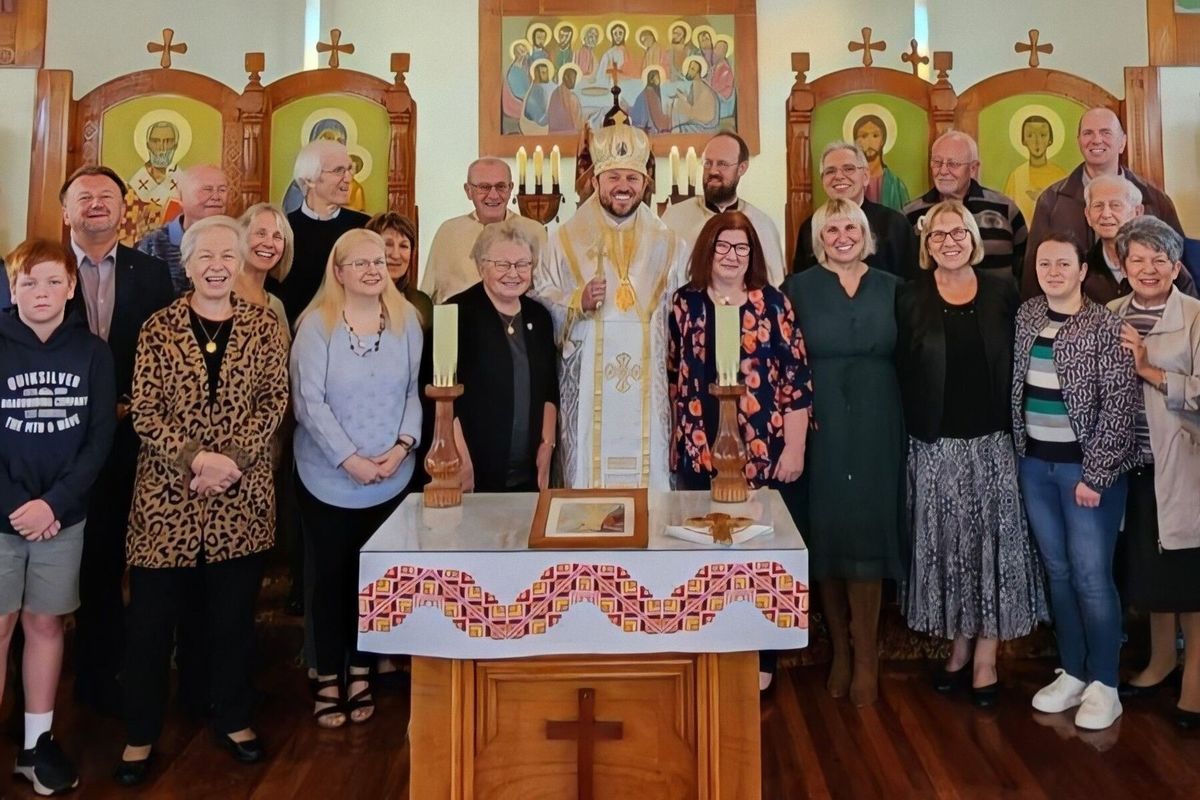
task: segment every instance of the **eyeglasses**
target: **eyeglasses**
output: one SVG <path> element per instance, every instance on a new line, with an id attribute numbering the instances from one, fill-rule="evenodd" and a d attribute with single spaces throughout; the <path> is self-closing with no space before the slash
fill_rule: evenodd
<path id="1" fill-rule="evenodd" d="M 513 184 L 510 182 L 500 182 L 495 184 L 485 183 L 467 183 L 475 191 L 485 196 L 495 191 L 500 194 L 506 194 L 511 191 Z"/>
<path id="2" fill-rule="evenodd" d="M 928 235 L 928 240 L 935 244 L 942 244 L 948 236 L 955 242 L 961 242 L 967 239 L 969 234 L 968 230 L 962 227 L 958 227 L 949 231 L 931 231 Z"/>
<path id="3" fill-rule="evenodd" d="M 331 174 L 340 179 L 344 177 L 354 169 L 349 166 L 340 166 L 332 169 L 322 169 L 321 172 Z"/>
<path id="4" fill-rule="evenodd" d="M 733 244 L 727 241 L 717 240 L 714 244 L 714 252 L 719 256 L 723 256 L 728 255 L 731 250 L 740 258 L 745 258 L 749 256 L 751 252 L 751 245 L 747 243 L 743 243 Z"/>
<path id="5" fill-rule="evenodd" d="M 533 266 L 532 261 L 524 260 L 515 262 L 490 259 L 483 259 L 484 263 L 488 264 L 501 275 L 505 274 L 514 269 L 519 274 L 526 274 L 530 272 Z"/>
<path id="6" fill-rule="evenodd" d="M 386 270 L 387 266 L 387 260 L 383 257 L 374 259 L 358 259 L 351 261 L 339 263 L 339 266 L 343 268 L 349 268 L 356 272 L 361 273 L 369 269 L 382 270 Z"/>
<path id="7" fill-rule="evenodd" d="M 706 159 L 702 161 L 702 166 L 704 170 L 711 170 L 714 166 L 722 170 L 725 170 L 739 166 L 740 162 L 730 162 L 722 160 L 716 161 Z"/>
<path id="8" fill-rule="evenodd" d="M 956 171 L 965 166 L 969 166 L 975 163 L 974 161 L 962 162 L 955 160 L 948 160 L 937 158 L 930 159 L 930 165 L 933 171 L 940 171 L 944 166 L 952 171 Z"/>
<path id="9" fill-rule="evenodd" d="M 848 177 L 853 177 L 862 167 L 855 164 L 845 165 L 839 168 L 833 166 L 825 168 L 821 173 L 821 178 L 832 178 L 839 174 Z"/>

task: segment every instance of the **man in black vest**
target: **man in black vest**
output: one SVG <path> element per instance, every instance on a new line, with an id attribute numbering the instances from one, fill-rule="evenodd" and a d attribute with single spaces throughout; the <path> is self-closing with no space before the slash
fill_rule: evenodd
<path id="1" fill-rule="evenodd" d="M 65 182 L 60 193 L 64 221 L 70 228 L 70 243 L 78 261 L 79 285 L 72 302 L 73 313 L 84 315 L 92 332 L 107 342 L 112 352 L 116 379 L 118 425 L 111 452 L 93 490 L 86 523 L 80 579 L 80 601 L 75 638 L 77 673 L 75 687 L 76 699 L 107 713 L 119 713 L 121 696 L 117 680 L 124 654 L 124 611 L 120 582 L 125 568 L 125 537 L 132 496 L 139 442 L 128 413 L 138 334 L 147 318 L 174 299 L 175 294 L 167 263 L 118 243 L 118 236 L 125 209 L 125 185 L 113 170 L 103 166 L 86 166 L 76 171 Z"/>

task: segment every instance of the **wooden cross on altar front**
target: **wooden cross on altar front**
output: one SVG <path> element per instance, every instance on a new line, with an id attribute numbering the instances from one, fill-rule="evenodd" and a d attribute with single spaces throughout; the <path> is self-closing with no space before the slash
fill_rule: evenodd
<path id="1" fill-rule="evenodd" d="M 862 42 L 848 42 L 848 48 L 850 52 L 864 51 L 862 59 L 864 67 L 870 67 L 873 63 L 873 58 L 872 51 L 877 51 L 881 52 L 886 50 L 886 42 L 882 41 L 876 42 L 871 41 L 872 29 L 864 26 L 861 30 Z"/>
<path id="2" fill-rule="evenodd" d="M 1031 69 L 1039 67 L 1039 53 L 1052 54 L 1054 49 L 1052 44 L 1039 44 L 1039 39 L 1040 33 L 1038 29 L 1029 29 L 1029 43 L 1020 42 L 1016 43 L 1014 48 L 1016 53 L 1022 53 L 1029 52 L 1029 58 L 1028 65 Z"/>
<path id="3" fill-rule="evenodd" d="M 355 46 L 351 43 L 342 45 L 340 42 L 342 32 L 338 27 L 330 30 L 330 37 L 331 43 L 317 42 L 316 49 L 318 53 L 330 53 L 328 66 L 335 69 L 340 66 L 339 53 L 352 54 L 355 52 Z"/>
<path id="4" fill-rule="evenodd" d="M 920 66 L 929 63 L 929 56 L 919 55 L 918 44 L 916 39 L 910 39 L 910 51 L 901 55 L 901 60 L 910 65 L 914 76 L 918 76 Z"/>
<path id="5" fill-rule="evenodd" d="M 172 64 L 172 53 L 185 54 L 187 50 L 187 44 L 182 42 L 178 43 L 173 43 L 174 30 L 170 28 L 164 28 L 162 31 L 163 43 L 151 42 L 147 43 L 146 47 L 148 53 L 162 53 L 160 60 L 160 66 L 165 69 L 170 68 Z"/>
<path id="6" fill-rule="evenodd" d="M 594 800 L 593 772 L 595 742 L 606 740 L 619 740 L 623 738 L 623 722 L 596 721 L 595 716 L 595 690 L 590 688 L 583 688 L 578 691 L 579 719 L 575 721 L 546 721 L 546 737 L 550 740 L 577 740 L 577 800 Z"/>

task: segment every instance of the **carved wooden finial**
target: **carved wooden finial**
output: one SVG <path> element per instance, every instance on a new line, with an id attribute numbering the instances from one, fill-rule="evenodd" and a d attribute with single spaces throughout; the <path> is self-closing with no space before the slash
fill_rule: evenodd
<path id="1" fill-rule="evenodd" d="M 410 69 L 411 57 L 410 53 L 393 52 L 390 57 L 390 69 L 394 74 L 394 81 L 397 86 L 404 86 L 406 82 L 406 73 Z"/>
<path id="2" fill-rule="evenodd" d="M 1052 44 L 1039 44 L 1039 39 L 1040 33 L 1038 29 L 1029 29 L 1029 43 L 1020 42 L 1016 43 L 1014 47 L 1015 52 L 1020 53 L 1029 52 L 1028 66 L 1031 68 L 1038 68 L 1040 62 L 1039 57 L 1039 53 L 1052 54 L 1054 49 Z"/>
<path id="3" fill-rule="evenodd" d="M 908 63 L 912 70 L 913 76 L 918 76 L 920 66 L 929 63 L 929 57 L 919 54 L 918 44 L 916 39 L 910 39 L 910 51 L 901 55 L 902 62 Z"/>
<path id="4" fill-rule="evenodd" d="M 354 44 L 340 44 L 342 31 L 336 27 L 330 30 L 330 43 L 318 42 L 316 46 L 317 53 L 330 53 L 328 66 L 335 69 L 340 67 L 340 59 L 339 54 L 343 53 L 348 54 L 353 54 L 356 50 Z"/>
<path id="5" fill-rule="evenodd" d="M 936 77 L 939 82 L 948 80 L 948 73 L 953 67 L 953 53 L 950 51 L 935 51 L 933 54 L 933 67 L 936 72 Z"/>
<path id="6" fill-rule="evenodd" d="M 793 52 L 791 55 L 791 68 L 796 74 L 797 82 L 804 82 L 806 79 L 806 74 L 809 70 L 811 66 L 810 54 L 807 52 Z"/>
<path id="7" fill-rule="evenodd" d="M 853 52 L 863 51 L 862 63 L 864 67 L 870 67 L 873 63 L 873 58 L 872 51 L 877 51 L 881 52 L 886 50 L 886 42 L 882 41 L 876 42 L 871 41 L 872 28 L 864 26 L 861 30 L 862 41 L 858 42 L 852 41 L 848 43 L 848 51 Z"/>
<path id="8" fill-rule="evenodd" d="M 172 65 L 172 53 L 185 54 L 187 51 L 187 44 L 182 42 L 173 44 L 174 30 L 170 28 L 163 28 L 162 33 L 162 42 L 148 42 L 146 48 L 148 53 L 161 53 L 160 66 L 165 69 L 169 69 Z"/>
<path id="9" fill-rule="evenodd" d="M 244 56 L 244 68 L 248 74 L 248 84 L 256 86 L 261 86 L 261 74 L 265 67 L 265 56 L 263 52 L 247 52 Z"/>

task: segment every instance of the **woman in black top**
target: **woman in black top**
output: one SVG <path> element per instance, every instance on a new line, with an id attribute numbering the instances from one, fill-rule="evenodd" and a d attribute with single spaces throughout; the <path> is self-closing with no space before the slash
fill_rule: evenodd
<path id="1" fill-rule="evenodd" d="M 955 641 L 951 655 L 935 679 L 936 689 L 945 692 L 969 677 L 976 705 L 993 706 L 997 690 L 996 654 L 999 641 L 1023 636 L 1048 615 L 1042 572 L 1021 508 L 1009 418 L 1013 325 L 1020 298 L 1012 280 L 972 268 L 983 259 L 983 245 L 975 219 L 958 201 L 945 201 L 933 206 L 920 222 L 920 276 L 900 289 L 897 296 L 898 366 L 909 437 L 907 503 L 914 550 L 903 606 L 911 628 Z"/>
<path id="2" fill-rule="evenodd" d="M 460 306 L 458 378 L 465 391 L 455 404 L 455 437 L 463 462 L 463 490 L 493 492 L 534 491 L 548 487 L 557 420 L 558 386 L 552 322 L 548 311 L 536 301 L 525 296 L 538 258 L 538 243 L 517 226 L 506 221 L 487 226 L 479 236 L 471 254 L 480 272 L 482 282 L 448 300 Z"/>

